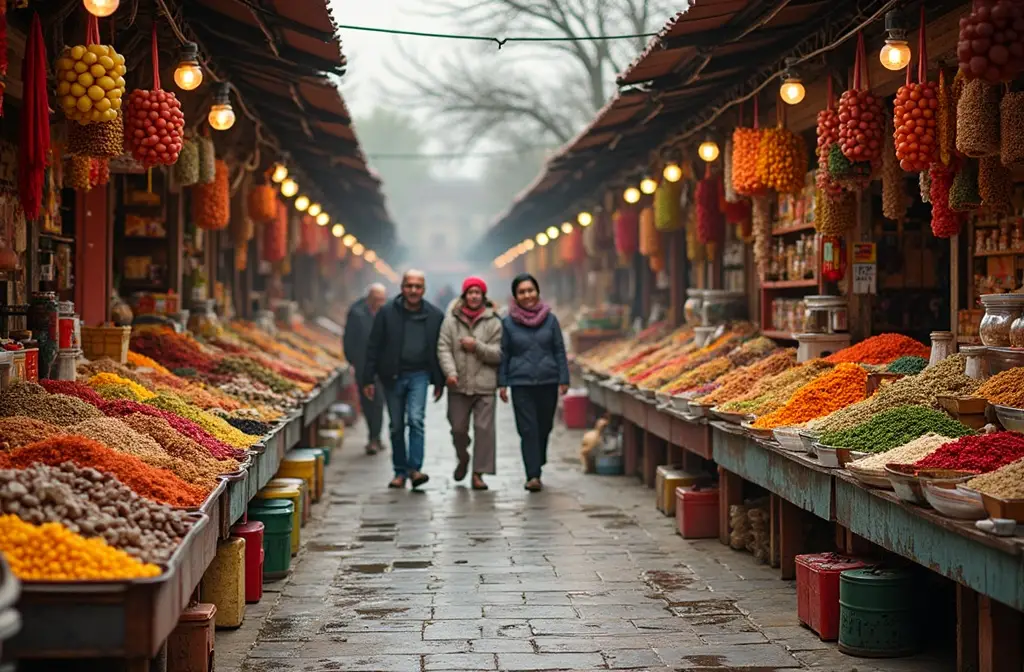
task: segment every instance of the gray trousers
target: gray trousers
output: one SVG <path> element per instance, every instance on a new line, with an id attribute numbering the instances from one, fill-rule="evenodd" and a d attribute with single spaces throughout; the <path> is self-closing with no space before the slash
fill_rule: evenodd
<path id="1" fill-rule="evenodd" d="M 460 461 L 469 461 L 470 431 L 471 420 L 475 443 L 472 459 L 472 472 L 484 474 L 496 474 L 496 439 L 495 418 L 496 402 L 494 394 L 484 395 L 470 395 L 449 391 L 448 395 L 448 417 L 451 427 L 452 436 L 457 455 Z"/>
<path id="2" fill-rule="evenodd" d="M 379 442 L 381 437 L 384 405 L 384 391 L 379 378 L 375 382 L 375 387 L 376 391 L 373 399 L 369 399 L 365 396 L 362 385 L 359 385 L 359 394 L 360 406 L 368 426 L 368 435 L 371 442 Z M 356 378 L 361 381 L 361 376 Z M 357 372 L 357 375 L 362 372 Z"/>

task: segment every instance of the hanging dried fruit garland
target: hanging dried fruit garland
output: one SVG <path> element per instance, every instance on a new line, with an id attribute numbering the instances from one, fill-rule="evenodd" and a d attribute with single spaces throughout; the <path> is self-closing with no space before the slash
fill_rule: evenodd
<path id="1" fill-rule="evenodd" d="M 133 157 L 146 169 L 158 165 L 172 165 L 178 161 L 184 138 L 184 118 L 180 103 L 174 93 L 162 90 L 160 81 L 157 30 L 155 20 L 152 27 L 152 52 L 153 90 L 135 89 L 129 96 L 127 108 L 128 144 Z"/>
<path id="2" fill-rule="evenodd" d="M 906 70 L 907 83 L 898 90 L 895 101 L 894 116 L 896 155 L 903 170 L 909 172 L 919 172 L 925 170 L 937 160 L 936 153 L 937 146 L 936 129 L 939 107 L 938 84 L 927 81 L 927 65 L 925 9 L 922 4 L 920 12 L 917 83 L 912 81 L 912 69 L 908 66 Z"/>
<path id="3" fill-rule="evenodd" d="M 969 80 L 979 79 L 992 84 L 1011 81 L 1024 70 L 1024 4 L 1017 0 L 974 0 L 971 13 L 961 18 L 957 52 L 960 69 Z"/>
<path id="4" fill-rule="evenodd" d="M 867 61 L 863 34 L 858 32 L 858 39 L 853 88 L 845 91 L 841 94 L 838 109 L 840 125 L 839 132 L 839 146 L 843 155 L 848 161 L 856 163 L 866 162 L 871 164 L 871 173 L 879 169 L 884 137 L 883 116 L 881 102 L 870 90 L 870 84 L 867 74 Z"/>
<path id="5" fill-rule="evenodd" d="M 732 159 L 731 164 L 733 188 L 738 195 L 751 196 L 763 193 L 766 188 L 760 178 L 758 162 L 761 148 L 761 140 L 763 133 L 759 126 L 759 115 L 758 100 L 755 95 L 753 106 L 753 128 L 742 128 L 742 116 L 739 122 L 739 126 L 734 130 L 732 138 Z"/>

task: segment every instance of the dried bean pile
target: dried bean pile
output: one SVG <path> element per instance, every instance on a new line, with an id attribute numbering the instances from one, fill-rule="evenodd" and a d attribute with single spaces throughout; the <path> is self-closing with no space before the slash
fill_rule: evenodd
<path id="1" fill-rule="evenodd" d="M 888 333 L 871 337 L 852 346 L 843 349 L 826 358 L 829 363 L 853 362 L 872 365 L 887 364 L 903 356 L 912 355 L 928 358 L 930 354 L 930 348 L 909 337 L 892 333 Z"/>
<path id="2" fill-rule="evenodd" d="M 990 473 L 981 475 L 967 482 L 967 487 L 998 498 L 1007 499 L 1024 499 L 1024 460 L 1017 460 Z"/>
<path id="3" fill-rule="evenodd" d="M 94 469 L 79 467 L 70 461 L 56 466 L 33 465 L 23 469 L 0 470 L 0 505 L 5 513 L 14 514 L 23 520 L 38 525 L 48 522 L 60 523 L 70 530 L 87 538 L 96 537 L 144 562 L 157 564 L 166 563 L 192 525 L 185 512 L 144 499 L 115 479 Z"/>
<path id="4" fill-rule="evenodd" d="M 64 394 L 69 396 L 76 397 L 94 406 L 98 407 L 106 401 L 99 394 L 85 383 L 76 381 L 40 380 L 40 385 L 44 387 L 47 391 L 53 394 Z"/>
<path id="5" fill-rule="evenodd" d="M 824 445 L 848 448 L 864 452 L 874 453 L 887 451 L 903 445 L 928 433 L 957 438 L 973 433 L 971 429 L 941 411 L 922 406 L 908 405 L 889 409 L 874 416 L 867 421 L 849 429 L 823 433 L 818 440 Z"/>
<path id="6" fill-rule="evenodd" d="M 698 399 L 703 404 L 715 405 L 722 404 L 749 392 L 761 379 L 778 374 L 796 365 L 796 350 L 791 348 L 777 351 L 759 361 L 737 370 L 723 377 L 721 385 L 709 394 Z"/>
<path id="7" fill-rule="evenodd" d="M 219 460 L 213 457 L 198 443 L 174 430 L 167 421 L 161 418 L 135 413 L 124 417 L 123 422 L 137 432 L 145 435 L 154 440 L 167 455 L 191 463 L 206 479 L 214 479 L 220 475 L 237 471 L 239 466 L 235 459 Z"/>
<path id="8" fill-rule="evenodd" d="M 975 394 L 993 404 L 1024 409 L 1024 368 L 1012 368 L 995 375 L 984 382 L 977 390 Z"/>
<path id="9" fill-rule="evenodd" d="M 66 426 L 94 418 L 102 417 L 102 413 L 91 405 L 77 398 L 61 394 L 50 394 L 41 386 L 28 382 L 19 382 L 9 388 L 0 395 L 0 417 L 25 416 L 62 426 Z"/>
<path id="10" fill-rule="evenodd" d="M 128 399 L 136 401 L 145 401 L 157 396 L 143 385 L 113 373 L 100 373 L 91 377 L 88 381 L 89 386 L 95 389 L 105 398 L 122 399 Z"/>
<path id="11" fill-rule="evenodd" d="M 122 417 L 129 414 L 138 413 L 163 419 L 178 432 L 202 445 L 216 459 L 232 459 L 241 457 L 245 453 L 218 439 L 194 422 L 170 412 L 137 402 L 120 400 L 105 403 L 101 408 L 109 417 Z"/>
<path id="12" fill-rule="evenodd" d="M 296 390 L 297 386 L 292 382 L 250 358 L 242 356 L 230 356 L 221 360 L 216 369 L 217 373 L 230 374 L 243 374 L 270 387 L 275 393 L 289 393 Z"/>
<path id="13" fill-rule="evenodd" d="M 128 367 L 107 357 L 85 363 L 79 364 L 76 370 L 79 377 L 87 380 L 98 374 L 105 373 L 114 374 L 119 377 L 144 386 L 144 381 L 137 373 Z"/>
<path id="14" fill-rule="evenodd" d="M 269 433 L 272 427 L 271 425 L 256 420 L 236 417 L 229 417 L 225 419 L 227 422 L 247 435 L 261 437 Z"/>
<path id="15" fill-rule="evenodd" d="M 830 370 L 832 366 L 823 360 L 816 359 L 796 366 L 775 376 L 764 378 L 748 393 L 725 404 L 721 407 L 723 411 L 733 413 L 746 413 L 757 416 L 772 412 L 782 407 L 794 392 L 819 376 Z"/>
<path id="16" fill-rule="evenodd" d="M 237 448 L 246 448 L 257 442 L 257 438 L 248 436 L 229 424 L 223 419 L 188 404 L 174 394 L 161 393 L 145 403 L 154 407 L 174 414 L 194 422 L 207 432 L 219 440 Z"/>
<path id="17" fill-rule="evenodd" d="M 877 475 L 886 475 L 885 466 L 889 464 L 912 464 L 924 458 L 952 439 L 935 433 L 927 433 L 903 445 L 884 452 L 874 454 L 855 462 L 856 467 L 873 473 Z"/>
<path id="18" fill-rule="evenodd" d="M 6 451 L 63 433 L 63 429 L 45 421 L 22 416 L 0 418 L 0 451 Z"/>

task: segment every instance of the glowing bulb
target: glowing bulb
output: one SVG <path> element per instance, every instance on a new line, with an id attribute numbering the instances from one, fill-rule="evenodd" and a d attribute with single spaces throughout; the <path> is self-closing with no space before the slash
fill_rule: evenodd
<path id="1" fill-rule="evenodd" d="M 115 12 L 119 5 L 119 0 L 84 0 L 83 4 L 86 10 L 91 14 L 98 17 L 105 17 L 109 16 Z"/>
<path id="2" fill-rule="evenodd" d="M 359 243 L 355 243 L 351 250 L 353 254 L 358 257 L 363 255 L 365 251 L 365 247 Z"/>
<path id="3" fill-rule="evenodd" d="M 322 208 L 320 204 L 315 202 L 310 204 L 307 210 L 308 214 L 315 217 L 322 213 Z"/>
<path id="4" fill-rule="evenodd" d="M 535 239 L 537 244 L 543 247 L 548 244 L 549 240 L 548 236 L 544 232 L 537 234 Z"/>
<path id="5" fill-rule="evenodd" d="M 355 236 L 348 234 L 343 237 L 342 241 L 345 246 L 350 248 L 357 243 Z"/>
<path id="6" fill-rule="evenodd" d="M 795 105 L 800 103 L 804 99 L 806 92 L 805 88 L 801 80 L 796 77 L 787 77 L 783 82 L 780 88 L 780 93 L 784 102 L 790 105 Z"/>
<path id="7" fill-rule="evenodd" d="M 678 182 L 682 177 L 682 169 L 678 164 L 672 163 L 665 166 L 663 170 L 663 176 L 666 181 L 673 183 Z"/>
<path id="8" fill-rule="evenodd" d="M 338 223 L 332 227 L 331 232 L 333 236 L 337 238 L 341 238 L 345 234 L 345 230 L 342 224 Z"/>
<path id="9" fill-rule="evenodd" d="M 376 262 L 377 256 L 375 252 L 371 250 L 367 250 L 364 254 L 364 258 L 367 262 L 372 263 Z"/>
<path id="10" fill-rule="evenodd" d="M 236 118 L 230 103 L 224 103 L 222 104 L 215 104 L 211 106 L 208 117 L 209 124 L 216 130 L 223 131 L 230 129 L 235 123 Z"/>
<path id="11" fill-rule="evenodd" d="M 577 220 L 578 224 L 582 227 L 586 227 L 592 224 L 593 220 L 593 217 L 591 213 L 586 211 L 582 211 L 577 216 Z"/>
<path id="12" fill-rule="evenodd" d="M 629 187 L 624 191 L 623 198 L 625 202 L 630 204 L 634 204 L 638 203 L 641 197 L 640 190 L 635 187 Z"/>
<path id="13" fill-rule="evenodd" d="M 708 139 L 699 146 L 698 151 L 700 158 L 706 162 L 710 163 L 716 160 L 720 153 L 719 147 L 715 141 Z"/>
<path id="14" fill-rule="evenodd" d="M 290 178 L 285 178 L 281 184 L 280 190 L 282 195 L 288 198 L 295 196 L 298 192 L 299 186 L 296 181 Z"/>
<path id="15" fill-rule="evenodd" d="M 901 70 L 907 67 L 911 60 L 912 54 L 911 49 L 906 41 L 907 40 L 891 39 L 886 40 L 880 52 L 880 63 L 887 69 L 893 71 Z"/>
<path id="16" fill-rule="evenodd" d="M 535 241 L 531 239 L 527 239 L 523 241 L 523 245 L 527 251 L 534 249 L 535 245 Z"/>
<path id="17" fill-rule="evenodd" d="M 330 217 L 327 212 L 322 212 L 316 216 L 316 223 L 322 227 L 327 225 L 330 221 Z"/>
<path id="18" fill-rule="evenodd" d="M 640 184 L 640 189 L 642 193 L 649 195 L 654 194 L 657 189 L 657 182 L 653 179 L 649 177 L 645 177 Z"/>
<path id="19" fill-rule="evenodd" d="M 203 72 L 197 61 L 180 61 L 173 74 L 174 81 L 179 88 L 185 91 L 191 91 L 199 87 L 203 80 Z"/>
<path id="20" fill-rule="evenodd" d="M 551 240 L 557 239 L 560 233 L 559 229 L 555 226 L 551 226 L 547 228 L 546 233 L 547 237 Z"/>
<path id="21" fill-rule="evenodd" d="M 568 234 L 573 231 L 573 227 L 572 223 L 567 221 L 561 225 L 561 229 L 563 233 Z"/>
<path id="22" fill-rule="evenodd" d="M 297 210 L 301 212 L 305 212 L 310 206 L 310 201 L 308 197 L 304 195 L 300 195 L 295 201 L 294 204 Z"/>
<path id="23" fill-rule="evenodd" d="M 288 170 L 286 166 L 281 163 L 274 164 L 271 180 L 275 183 L 282 183 L 288 176 Z"/>

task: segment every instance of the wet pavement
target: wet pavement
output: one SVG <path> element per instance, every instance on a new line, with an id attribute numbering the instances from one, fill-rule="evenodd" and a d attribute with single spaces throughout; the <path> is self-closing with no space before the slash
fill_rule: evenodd
<path id="1" fill-rule="evenodd" d="M 244 625 L 239 630 L 216 632 L 217 672 L 439 672 L 461 670 L 537 671 L 542 670 L 668 670 L 765 672 L 805 668 L 835 672 L 942 672 L 955 667 L 947 656 L 883 661 L 848 658 L 801 626 L 796 617 L 795 584 L 779 580 L 777 570 L 756 563 L 751 555 L 730 550 L 715 540 L 685 541 L 674 533 L 674 521 L 655 511 L 653 493 L 631 478 L 582 475 L 577 455 L 580 433 L 556 428 L 542 494 L 527 494 L 511 410 L 499 403 L 498 476 L 488 478 L 492 490 L 478 493 L 450 478 L 455 464 L 442 402 L 427 411 L 427 471 L 432 477 L 421 493 L 388 490 L 390 455 L 365 456 L 363 424 L 349 430 L 344 449 L 335 452 L 328 473 L 328 494 L 314 509 L 314 519 L 303 531 L 304 546 L 288 579 L 266 585 L 262 602 L 248 606 Z"/>

